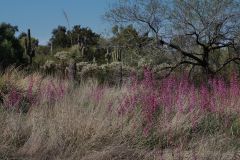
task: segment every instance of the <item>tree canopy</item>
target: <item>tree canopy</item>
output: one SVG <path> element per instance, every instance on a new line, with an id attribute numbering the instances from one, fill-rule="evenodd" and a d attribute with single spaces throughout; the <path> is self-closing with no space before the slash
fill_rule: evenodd
<path id="1" fill-rule="evenodd" d="M 19 41 L 15 36 L 15 34 L 18 30 L 18 28 L 17 26 L 13 26 L 10 24 L 5 23 L 1 23 L 0 26 L 0 62 L 2 67 L 5 68 L 10 65 L 14 64 L 18 65 L 22 63 L 23 61 L 23 54 L 24 50 L 21 45 Z"/>
<path id="2" fill-rule="evenodd" d="M 53 29 L 52 34 L 52 36 L 50 40 L 53 46 L 55 47 L 59 47 L 63 48 L 70 47 L 70 37 L 68 36 L 66 27 L 62 26 L 58 26 L 57 28 Z"/>
<path id="3" fill-rule="evenodd" d="M 79 25 L 75 25 L 71 30 L 67 30 L 66 27 L 62 26 L 59 26 L 52 31 L 52 36 L 50 40 L 52 44 L 55 48 L 66 48 L 80 43 L 86 45 L 96 45 L 99 39 L 100 35 L 97 34 L 93 32 L 90 28 L 86 27 L 82 27 Z"/>
<path id="4" fill-rule="evenodd" d="M 117 4 L 112 7 L 106 14 L 105 16 L 107 20 L 123 24 L 132 24 L 137 27 L 142 28 L 147 28 L 151 31 L 151 35 L 155 37 L 157 47 L 161 48 L 165 45 L 168 50 L 180 53 L 184 57 L 176 65 L 169 67 L 170 72 L 183 64 L 190 65 L 192 69 L 197 66 L 201 68 L 207 74 L 213 75 L 222 70 L 227 65 L 232 62 L 239 63 L 240 61 L 238 52 L 239 48 L 238 45 L 239 37 L 240 21 L 239 17 L 240 13 L 240 2 L 236 0 L 175 0 L 165 3 L 167 1 L 161 0 L 119 0 Z M 222 48 L 232 48 L 231 56 L 222 63 L 213 67 L 211 61 L 211 54 Z M 180 39 L 184 40 L 184 43 L 179 43 Z M 178 41 L 175 40 L 178 36 Z"/>

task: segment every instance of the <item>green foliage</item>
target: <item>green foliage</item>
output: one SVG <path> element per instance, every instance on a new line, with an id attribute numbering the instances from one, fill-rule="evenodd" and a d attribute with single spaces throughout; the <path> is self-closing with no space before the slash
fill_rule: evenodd
<path id="1" fill-rule="evenodd" d="M 52 37 L 50 40 L 50 45 L 52 45 L 54 51 L 53 51 L 55 55 L 60 56 L 59 53 L 60 52 L 64 51 L 69 52 L 67 55 L 66 59 L 73 59 L 77 62 L 85 61 L 89 62 L 93 62 L 94 60 L 100 64 L 104 63 L 105 61 L 104 57 L 105 53 L 105 49 L 98 49 L 98 44 L 100 37 L 101 36 L 93 32 L 90 28 L 86 28 L 79 26 L 81 25 L 76 25 L 71 29 L 73 30 L 68 30 L 63 26 L 58 26 L 58 28 L 54 29 L 52 33 Z"/>
<path id="2" fill-rule="evenodd" d="M 134 47 L 138 46 L 141 40 L 141 38 L 137 31 L 136 30 L 132 25 L 128 25 L 130 26 L 124 27 L 114 26 L 112 30 L 112 31 L 114 35 L 112 39 L 113 44 L 119 45 L 122 46 L 130 47 Z"/>
<path id="3" fill-rule="evenodd" d="M 49 61 L 56 61 L 56 57 L 55 59 L 54 55 L 50 54 L 50 48 L 47 46 L 38 46 L 36 49 L 36 53 L 34 58 L 33 59 L 32 63 L 31 70 L 38 70 L 42 68 L 43 69 L 46 62 Z M 33 39 L 32 37 L 32 41 L 34 41 Z"/>
<path id="4" fill-rule="evenodd" d="M 159 143 L 162 145 L 161 148 L 166 148 L 167 146 L 167 144 L 166 139 L 162 138 L 163 139 L 159 139 L 161 138 L 160 136 L 155 133 L 157 132 L 153 132 L 147 137 L 142 137 L 143 141 L 143 145 L 152 150 L 153 149 L 158 145 L 159 145 Z"/>
<path id="5" fill-rule="evenodd" d="M 23 54 L 24 51 L 18 40 L 15 36 L 15 34 L 18 30 L 17 26 L 12 26 L 11 24 L 1 23 L 0 26 L 0 59 L 1 67 L 4 68 L 9 67 L 7 66 L 15 64 L 18 65 L 24 63 Z"/>
<path id="6" fill-rule="evenodd" d="M 62 26 L 59 26 L 55 29 L 53 29 L 52 34 L 52 36 L 50 40 L 52 44 L 55 48 L 59 47 L 63 48 L 70 47 L 70 39 L 68 35 L 67 36 L 67 31 L 66 27 Z"/>
<path id="7" fill-rule="evenodd" d="M 38 68 L 42 66 L 49 60 L 55 60 L 56 58 L 51 55 L 49 55 L 37 54 L 33 60 L 33 66 L 39 67 Z"/>
<path id="8" fill-rule="evenodd" d="M 25 40 L 27 37 L 28 36 L 27 33 L 23 32 L 19 34 L 21 35 L 18 36 L 18 38 L 22 47 L 24 48 L 25 46 Z M 31 41 L 33 46 L 34 45 L 38 47 L 39 47 L 39 40 L 38 39 L 31 36 Z M 36 49 L 38 49 L 37 47 Z"/>
<path id="9" fill-rule="evenodd" d="M 133 64 L 133 57 L 136 58 L 138 58 L 135 56 L 140 54 L 140 45 L 143 41 L 142 42 L 142 38 L 133 26 L 131 25 L 124 27 L 120 27 L 116 25 L 112 29 L 113 37 L 109 40 L 111 40 L 112 47 L 113 45 L 114 47 L 111 52 L 112 56 L 112 61 L 123 61 L 128 64 Z"/>
<path id="10" fill-rule="evenodd" d="M 69 59 L 71 55 L 71 53 L 67 51 L 59 51 L 61 52 L 57 52 L 54 56 L 56 58 L 61 61 L 65 61 Z"/>
<path id="11" fill-rule="evenodd" d="M 52 31 L 52 36 L 50 40 L 54 48 L 67 48 L 72 46 L 73 45 L 80 45 L 91 46 L 96 45 L 99 39 L 100 35 L 97 34 L 93 32 L 90 28 L 86 28 L 82 27 L 79 25 L 75 25 L 72 30 L 67 30 L 66 27 L 62 26 L 59 26 Z"/>
<path id="12" fill-rule="evenodd" d="M 101 64 L 106 63 L 105 57 L 106 51 L 104 50 L 105 49 L 99 48 L 92 46 L 93 47 L 88 47 L 86 48 L 84 53 L 82 54 L 83 56 L 83 61 L 90 62 L 90 63 L 92 62 L 96 63 L 95 62 L 98 64 Z"/>
<path id="13" fill-rule="evenodd" d="M 75 25 L 71 31 L 70 32 L 71 36 L 72 34 L 73 45 L 75 45 L 79 43 L 83 43 L 87 45 L 91 45 L 89 46 L 95 45 L 97 44 L 100 37 L 101 36 L 93 32 L 90 28 L 86 27 L 87 28 L 83 27 L 79 26 L 81 25 Z"/>
<path id="14" fill-rule="evenodd" d="M 204 117 L 200 122 L 197 127 L 197 131 L 207 135 L 211 135 L 215 134 L 215 133 L 220 131 L 221 127 L 220 129 L 222 122 L 223 122 L 221 118 L 214 114 L 209 113 L 209 114 Z"/>
<path id="15" fill-rule="evenodd" d="M 154 39 L 150 36 L 148 31 L 144 32 L 146 33 L 141 34 L 131 25 L 126 26 L 124 27 L 120 27 L 116 25 L 112 29 L 113 36 L 108 43 L 110 43 L 110 50 L 112 61 L 118 61 L 118 53 L 121 52 L 121 61 L 128 65 L 137 67 L 140 59 L 148 59 L 148 61 L 153 61 L 154 64 L 159 64 L 163 62 L 163 61 L 166 62 L 167 57 L 163 54 L 164 52 L 154 48 L 154 46 L 150 46 L 153 40 Z"/>
<path id="16" fill-rule="evenodd" d="M 78 72 L 81 72 L 83 68 L 84 67 L 88 65 L 90 63 L 86 62 L 81 62 L 76 64 Z"/>
<path id="17" fill-rule="evenodd" d="M 70 54 L 69 52 L 69 58 L 73 59 L 77 62 L 79 62 L 83 61 L 83 56 L 81 50 L 80 52 L 80 47 L 77 45 L 73 45 L 69 50 Z"/>
<path id="18" fill-rule="evenodd" d="M 50 53 L 50 47 L 48 46 L 37 45 L 39 46 L 36 48 L 36 55 L 49 55 Z"/>
<path id="19" fill-rule="evenodd" d="M 42 68 L 46 74 L 54 74 L 56 71 L 56 62 L 55 62 L 52 60 L 48 60 L 46 61 L 45 62 L 45 63 L 42 67 Z"/>
<path id="20" fill-rule="evenodd" d="M 80 62 L 82 63 L 77 63 L 78 78 L 84 80 L 91 78 L 96 79 L 101 83 L 116 84 L 118 84 L 120 81 L 120 76 L 121 72 L 120 68 L 122 64 L 122 74 L 124 79 L 126 79 L 134 70 L 134 69 L 128 66 L 124 65 L 119 62 L 110 63 L 110 64 L 99 65 L 99 66 L 96 64 L 91 64 L 84 62 Z"/>
<path id="21" fill-rule="evenodd" d="M 240 118 L 236 117 L 233 121 L 231 127 L 231 134 L 234 136 L 238 137 L 239 139 L 240 135 Z"/>

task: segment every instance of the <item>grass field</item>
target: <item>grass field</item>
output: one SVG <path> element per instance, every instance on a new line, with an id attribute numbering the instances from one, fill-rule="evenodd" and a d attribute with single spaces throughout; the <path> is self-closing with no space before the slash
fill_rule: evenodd
<path id="1" fill-rule="evenodd" d="M 2 76 L 0 81 L 2 105 L 0 109 L 0 159 L 38 159 L 42 160 L 53 159 L 78 159 L 89 160 L 132 159 L 147 160 L 190 159 L 194 160 L 209 159 L 240 159 L 240 119 L 239 115 L 240 99 L 240 88 L 238 80 L 234 74 L 228 84 L 220 79 L 209 80 L 209 84 L 196 87 L 185 78 L 171 76 L 160 82 L 155 80 L 150 71 L 146 70 L 143 80 L 139 81 L 133 76 L 121 87 L 112 87 L 105 85 L 99 85 L 93 79 L 76 86 L 70 82 L 49 77 L 43 77 L 39 74 L 26 75 L 15 70 L 10 70 Z"/>

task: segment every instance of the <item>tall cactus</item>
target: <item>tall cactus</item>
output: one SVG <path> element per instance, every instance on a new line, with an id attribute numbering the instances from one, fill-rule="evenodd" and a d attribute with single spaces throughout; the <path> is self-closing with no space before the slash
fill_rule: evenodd
<path id="1" fill-rule="evenodd" d="M 115 47 L 113 52 L 112 53 L 112 57 L 113 61 L 116 61 L 121 62 L 122 60 L 121 50 L 117 47 Z"/>
<path id="2" fill-rule="evenodd" d="M 113 52 L 112 55 L 113 61 L 123 62 L 122 61 L 122 52 L 120 48 L 119 47 L 115 47 Z M 121 88 L 123 81 L 123 73 L 122 62 L 120 65 L 120 81 L 119 84 Z"/>
<path id="3" fill-rule="evenodd" d="M 28 33 L 26 38 L 25 39 L 25 51 L 26 53 L 29 57 L 29 64 L 32 64 L 32 59 L 35 55 L 35 46 L 32 46 L 32 42 L 30 29 L 28 29 Z"/>
<path id="4" fill-rule="evenodd" d="M 109 52 L 109 48 L 106 49 L 107 53 L 105 54 L 105 58 L 107 62 L 107 64 L 109 64 L 111 60 L 112 56 Z"/>
<path id="5" fill-rule="evenodd" d="M 87 38 L 84 36 L 82 39 L 78 33 L 78 41 L 77 39 L 78 43 L 79 49 L 81 53 L 82 56 L 86 55 L 85 54 L 86 48 L 87 50 L 86 46 L 86 42 Z"/>

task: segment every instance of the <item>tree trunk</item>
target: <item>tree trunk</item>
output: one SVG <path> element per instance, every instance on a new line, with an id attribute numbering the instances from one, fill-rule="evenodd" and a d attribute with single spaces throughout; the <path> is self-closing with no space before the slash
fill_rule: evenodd
<path id="1" fill-rule="evenodd" d="M 210 50 L 206 47 L 204 48 L 203 49 L 203 54 L 202 58 L 203 62 L 202 66 L 203 68 L 203 73 L 201 74 L 205 75 L 204 78 L 207 82 L 209 78 L 213 78 L 214 74 L 215 73 L 211 70 L 209 60 L 209 56 Z"/>
<path id="2" fill-rule="evenodd" d="M 29 64 L 30 63 L 31 66 L 32 64 L 32 56 L 29 56 L 30 60 Z"/>

